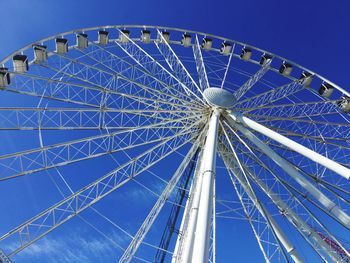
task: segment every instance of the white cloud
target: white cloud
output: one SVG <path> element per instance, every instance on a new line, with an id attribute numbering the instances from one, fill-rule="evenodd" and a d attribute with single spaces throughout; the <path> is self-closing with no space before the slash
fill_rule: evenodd
<path id="1" fill-rule="evenodd" d="M 15 262 L 28 262 L 28 258 L 30 262 L 50 262 L 55 263 L 78 262 L 96 262 L 96 258 L 97 260 L 105 263 L 107 259 L 112 262 L 116 261 L 121 250 L 118 248 L 110 241 L 104 237 L 96 236 L 85 237 L 80 234 L 75 234 L 71 233 L 62 238 L 55 239 L 51 237 L 44 238 L 37 243 L 33 244 L 14 257 Z M 125 242 L 127 238 L 122 236 L 117 233 L 112 231 L 108 237 L 125 248 Z M 7 246 L 10 251 L 14 244 Z"/>

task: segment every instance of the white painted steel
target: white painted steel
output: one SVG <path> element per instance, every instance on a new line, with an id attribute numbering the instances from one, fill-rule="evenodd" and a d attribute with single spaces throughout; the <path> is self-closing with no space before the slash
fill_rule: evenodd
<path id="1" fill-rule="evenodd" d="M 170 262 L 174 263 L 179 262 L 181 255 L 181 253 L 180 252 L 184 237 L 185 229 L 184 230 L 185 226 L 186 220 L 189 215 L 191 210 L 190 203 L 190 199 L 189 197 L 186 201 L 185 209 L 184 210 L 184 215 L 182 216 L 181 225 L 180 223 L 179 233 L 176 242 L 172 257 L 172 261 Z M 195 182 L 197 179 L 195 175 L 196 175 L 196 172 L 195 171 L 194 176 L 189 191 L 189 196 L 191 196 L 194 192 Z M 198 167 L 198 163 L 197 161 L 197 165 Z"/>
<path id="2" fill-rule="evenodd" d="M 196 63 L 196 68 L 198 73 L 199 79 L 199 83 L 202 90 L 209 88 L 209 83 L 203 58 L 201 50 L 201 47 L 199 43 L 198 36 L 196 35 L 195 39 L 195 43 L 193 46 L 193 52 Z"/>
<path id="3" fill-rule="evenodd" d="M 205 99 L 213 106 L 216 107 L 225 108 L 229 108 L 233 106 L 236 100 L 235 99 L 234 95 L 230 92 L 224 89 L 214 87 L 210 87 L 210 88 L 205 89 L 203 94 Z"/>
<path id="4" fill-rule="evenodd" d="M 218 128 L 220 113 L 218 110 L 214 110 L 211 117 L 206 140 L 203 151 L 202 162 L 200 173 L 203 178 L 200 194 L 200 199 L 196 227 L 193 249 L 192 262 L 208 262 L 209 254 L 210 229 L 212 213 L 213 190 L 214 180 L 216 169 L 216 156 L 217 144 Z"/>
<path id="5" fill-rule="evenodd" d="M 247 172 L 271 200 L 279 209 L 280 211 L 284 211 L 286 217 L 306 238 L 310 239 L 316 243 L 334 262 L 341 262 L 340 256 L 336 254 L 322 238 L 304 221 L 280 198 L 278 194 L 271 190 L 271 188 L 269 187 L 253 173 L 249 169 Z"/>
<path id="6" fill-rule="evenodd" d="M 342 165 L 312 150 L 311 150 L 304 146 L 276 132 L 262 125 L 239 113 L 232 112 L 230 115 L 235 121 L 239 122 L 252 129 L 272 139 L 293 150 L 310 159 L 315 162 L 320 164 L 342 176 L 348 180 L 350 179 L 350 170 Z"/>
<path id="7" fill-rule="evenodd" d="M 350 219 L 349 215 L 345 212 L 336 204 L 332 201 L 325 195 L 316 187 L 306 179 L 298 172 L 296 168 L 279 155 L 266 144 L 262 142 L 262 141 L 246 128 L 239 123 L 234 122 L 236 118 L 234 114 L 230 114 L 227 119 L 231 125 L 235 127 L 247 137 L 251 141 L 264 153 L 268 156 L 298 183 L 302 187 L 306 190 L 320 203 L 325 207 L 325 209 L 338 219 L 344 226 L 350 229 Z M 260 126 L 257 122 L 256 124 Z M 275 134 L 275 132 L 272 133 Z"/>
<path id="8" fill-rule="evenodd" d="M 188 165 L 192 159 L 198 149 L 201 138 L 198 138 L 184 158 L 182 162 L 165 188 L 150 212 L 146 218 L 136 234 L 130 243 L 127 249 L 125 250 L 123 255 L 119 261 L 121 263 L 123 262 L 128 263 L 133 259 L 136 252 L 156 219 L 161 210 L 173 191 Z"/>
<path id="9" fill-rule="evenodd" d="M 241 172 L 246 176 L 244 170 L 240 161 L 235 153 L 234 147 L 229 139 L 227 134 L 223 128 L 223 133 L 224 133 L 228 143 L 236 159 L 236 163 L 239 165 L 235 167 L 228 164 L 230 164 L 229 160 L 225 160 L 225 164 L 227 168 L 232 170 L 235 176 L 238 180 L 244 189 L 247 194 L 261 214 L 265 217 L 270 226 L 279 240 L 285 248 L 287 252 L 296 263 L 300 263 L 304 262 L 300 256 L 294 245 L 290 242 L 288 238 L 268 211 L 260 201 L 256 195 L 247 178 L 242 177 L 237 167 L 241 167 Z M 223 158 L 226 157 L 222 154 Z"/>
<path id="10" fill-rule="evenodd" d="M 197 159 L 196 167 L 194 172 L 193 179 L 191 183 L 189 194 L 186 204 L 181 222 L 179 234 L 176 243 L 174 251 L 172 258 L 172 263 L 178 262 L 182 262 L 183 256 L 185 253 L 187 258 L 189 257 L 189 250 L 192 247 L 185 244 L 193 244 L 192 239 L 193 235 L 188 235 L 189 231 L 189 226 L 191 223 L 191 219 L 195 223 L 196 221 L 197 209 L 192 209 L 194 203 L 197 203 L 196 206 L 198 207 L 198 202 L 199 198 L 195 202 L 196 193 L 199 189 L 201 184 L 201 180 L 202 178 L 199 174 L 203 152 L 203 147 L 205 136 L 200 146 L 201 147 L 201 151 Z M 205 133 L 207 130 L 205 128 Z M 194 227 L 190 228 L 193 229 Z"/>
<path id="11" fill-rule="evenodd" d="M 219 112 L 213 108 L 231 108 L 235 101 L 237 110 L 274 123 L 277 117 L 286 122 L 301 117 L 310 117 L 310 124 L 315 125 L 326 146 L 336 140 L 347 141 L 349 134 L 344 124 L 341 128 L 329 122 L 316 122 L 311 117 L 332 113 L 337 113 L 349 123 L 339 104 L 339 98 L 349 93 L 315 73 L 285 59 L 271 54 L 277 62 L 282 60 L 300 71 L 307 72 L 315 79 L 332 85 L 339 96 L 337 100 L 327 101 L 322 99 L 306 105 L 293 103 L 293 96 L 308 89 L 307 85 L 294 74 L 284 74 L 289 83 L 241 100 L 255 85 L 268 83 L 263 77 L 267 70 L 279 74 L 278 68 L 271 64 L 261 64 L 257 58 L 266 51 L 250 46 L 255 56 L 243 58 L 247 62 L 260 66 L 256 72 L 246 72 L 247 80 L 240 88 L 231 81 L 230 75 L 236 65 L 231 65 L 231 59 L 242 59 L 233 48 L 247 44 L 220 37 L 193 31 L 155 26 L 122 25 L 89 28 L 67 32 L 38 41 L 17 51 L 0 62 L 3 67 L 11 68 L 12 55 L 22 54 L 29 58 L 33 55 L 32 45 L 38 43 L 51 47 L 56 38 L 72 39 L 79 32 L 87 33 L 78 38 L 78 45 L 60 42 L 56 51 L 36 51 L 34 60 L 20 63 L 17 72 L 9 71 L 7 75 L 12 82 L 1 85 L 1 90 L 41 99 L 37 108 L 12 108 L 0 107 L 1 130 L 39 130 L 41 148 L 0 156 L 0 165 L 4 172 L 0 180 L 7 180 L 99 157 L 144 146 L 143 153 L 79 190 L 1 237 L 0 241 L 18 239 L 20 245 L 12 247 L 13 251 L 3 252 L 5 257 L 12 257 L 64 223 L 106 196 L 184 145 L 193 144 L 199 134 L 208 134 L 197 163 L 195 174 L 196 179 L 191 187 L 173 257 L 173 262 L 209 262 L 211 223 L 213 231 L 211 262 L 215 262 L 216 250 L 215 227 L 215 159 Z M 349 228 L 349 216 L 298 172 L 298 166 L 292 165 L 255 137 L 242 124 L 265 135 L 348 179 L 350 178 L 350 169 L 295 142 L 238 113 L 233 113 L 238 129 L 246 129 L 251 140 L 308 191 L 305 198 L 314 197 L 327 209 L 315 205 Z M 280 209 L 286 208 L 288 220 L 308 240 L 313 240 L 312 248 L 316 253 L 326 251 L 334 262 L 341 260 L 305 222 L 310 222 L 293 211 L 286 200 L 281 203 L 280 192 L 273 193 L 260 177 L 242 163 L 233 169 L 261 214 L 265 216 L 275 234 L 295 261 L 301 262 L 285 234 L 279 227 L 255 193 L 249 182 L 253 179 Z M 78 138 L 71 142 L 64 141 L 54 145 L 42 145 L 41 130 L 104 130 L 108 132 L 86 138 Z M 195 35 L 196 40 L 193 45 L 188 37 L 185 46 L 192 46 L 197 73 L 190 72 L 192 68 L 175 46 L 182 43 L 175 38 L 179 32 Z M 133 240 L 132 254 L 150 228 L 165 200 L 161 198 Z M 91 31 L 109 29 L 119 31 L 120 39 L 93 40 Z M 220 56 L 219 42 L 227 43 L 226 55 L 230 55 L 228 61 L 215 68 L 219 64 L 209 63 L 211 57 Z M 71 103 L 71 108 L 57 108 L 40 105 L 42 99 L 50 101 L 55 100 L 61 103 Z M 199 42 L 200 37 L 212 38 L 210 48 L 203 48 Z M 148 50 L 157 47 L 166 63 L 161 62 Z M 133 36 L 136 29 L 148 31 L 148 39 Z M 209 131 L 202 128 L 212 110 Z M 338 144 L 341 149 L 337 156 L 342 163 L 342 151 L 350 147 Z M 117 55 L 109 45 L 126 54 L 128 58 Z M 290 100 L 292 104 L 277 105 L 282 99 Z M 168 32 L 175 37 L 165 39 L 161 32 Z M 210 82 L 216 79 L 218 88 L 210 88 Z M 231 144 L 231 150 L 239 164 L 238 154 Z M 343 197 L 335 194 L 336 201 L 343 202 Z M 152 38 L 151 31 L 159 34 L 160 38 Z M 320 98 L 314 88 L 309 91 Z M 59 211 L 63 211 L 67 216 L 59 217 Z M 329 237 L 335 239 L 330 232 L 324 231 Z M 51 70 L 53 75 L 47 75 L 46 70 Z M 29 69 L 21 67 L 28 62 Z M 259 166 L 264 167 L 264 163 L 255 162 Z M 274 127 L 278 132 L 284 127 Z M 0 261 L 4 260 L 0 249 Z M 148 43 L 147 48 L 143 49 L 144 43 Z M 271 260 L 263 253 L 266 261 Z M 119 116 L 122 121 L 115 123 Z M 237 99 L 231 99 L 234 93 Z M 311 134 L 306 139 L 313 139 Z M 62 153 L 67 150 L 67 157 Z M 71 55 L 78 53 L 79 57 Z"/>
<path id="12" fill-rule="evenodd" d="M 350 257 L 350 252 L 347 252 L 347 250 L 343 244 L 331 233 L 329 231 L 315 215 L 311 212 L 309 208 L 306 207 L 304 203 L 305 203 L 304 200 L 299 200 L 293 192 L 292 194 L 291 189 L 288 188 L 292 186 L 285 181 L 280 180 L 276 173 L 266 166 L 266 164 L 261 160 L 259 158 L 253 151 L 249 145 L 234 131 L 232 127 L 228 126 L 226 126 L 239 140 L 248 150 L 252 157 L 254 157 L 255 161 L 260 164 L 262 168 L 266 169 L 276 180 L 284 186 L 287 191 L 291 196 L 300 206 L 304 208 L 305 212 L 309 215 L 309 219 L 311 219 L 311 221 L 315 221 L 316 224 L 322 227 L 323 230 L 329 237 L 331 239 L 340 247 L 344 250 L 345 254 L 349 257 Z"/>
<path id="13" fill-rule="evenodd" d="M 187 215 L 188 221 L 184 227 L 181 232 L 181 239 L 178 239 L 176 246 L 178 247 L 176 251 L 176 255 L 174 254 L 173 258 L 173 262 L 179 262 L 177 263 L 183 262 L 183 263 L 191 261 L 193 246 L 194 235 L 197 221 L 198 210 L 200 198 L 200 192 L 203 178 L 200 173 L 200 167 L 199 165 L 199 169 L 196 173 L 197 180 L 194 188 L 192 183 L 190 195 L 193 198 L 188 210 L 185 211 L 186 215 L 184 215 L 184 220 Z M 201 159 L 200 164 L 201 166 L 202 161 Z"/>

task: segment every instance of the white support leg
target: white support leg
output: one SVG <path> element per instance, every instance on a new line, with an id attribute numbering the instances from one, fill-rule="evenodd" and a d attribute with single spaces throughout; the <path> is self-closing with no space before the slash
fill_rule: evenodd
<path id="1" fill-rule="evenodd" d="M 193 194 L 193 199 L 188 211 L 188 215 L 183 215 L 189 217 L 187 224 L 182 231 L 182 239 L 180 242 L 183 244 L 179 244 L 179 248 L 175 259 L 173 262 L 179 263 L 181 262 L 185 263 L 186 262 L 190 262 L 192 254 L 193 246 L 194 234 L 196 226 L 197 217 L 200 198 L 200 194 L 202 182 L 202 177 L 199 173 L 196 184 L 196 188 L 192 189 L 191 194 Z"/>
<path id="2" fill-rule="evenodd" d="M 210 229 L 212 218 L 212 209 L 214 180 L 216 169 L 215 165 L 216 163 L 217 137 L 220 112 L 215 109 L 210 120 L 209 127 L 203 153 L 200 173 L 203 178 L 201 188 L 196 227 L 195 236 L 193 247 L 192 262 L 208 262 L 209 254 Z"/>
<path id="3" fill-rule="evenodd" d="M 196 168 L 194 174 L 192 183 L 190 187 L 189 196 L 186 203 L 182 220 L 181 222 L 179 234 L 177 239 L 176 244 L 172 258 L 172 263 L 185 262 L 190 257 L 191 253 L 191 245 L 189 245 L 193 243 L 193 236 L 188 235 L 189 230 L 193 235 L 193 231 L 190 229 L 194 229 L 196 221 L 197 213 L 198 209 L 199 197 L 196 198 L 196 193 L 198 192 L 201 185 L 201 176 L 199 176 L 199 171 L 200 169 L 203 150 L 202 150 L 197 160 Z"/>
<path id="4" fill-rule="evenodd" d="M 135 235 L 133 239 L 130 243 L 128 247 L 124 252 L 118 263 L 129 263 L 133 258 L 137 250 L 146 236 L 164 205 L 170 196 L 181 177 L 198 149 L 200 141 L 202 137 L 201 135 L 193 145 L 176 171 L 173 176 L 169 181 L 162 193 L 159 197 L 152 209 Z"/>
<path id="5" fill-rule="evenodd" d="M 222 154 L 223 159 L 228 169 L 231 170 L 242 186 L 247 194 L 254 204 L 258 210 L 265 218 L 274 232 L 276 236 L 281 243 L 285 248 L 287 252 L 296 263 L 300 263 L 304 262 L 298 253 L 294 246 L 289 240 L 277 223 L 264 206 L 259 200 L 256 195 L 248 180 L 247 176 L 242 165 L 228 136 L 224 129 L 223 130 L 224 134 L 235 159 L 236 159 L 235 163 L 239 165 L 233 166 L 235 165 L 229 165 L 232 163 L 224 156 L 226 155 Z M 241 171 L 240 173 L 237 167 L 239 167 Z M 241 173 L 246 176 L 243 177 Z"/>
<path id="6" fill-rule="evenodd" d="M 340 256 L 336 253 L 332 249 L 314 230 L 293 211 L 291 207 L 282 200 L 277 193 L 276 193 L 259 178 L 245 166 L 242 171 L 245 171 L 265 193 L 271 200 L 279 209 L 280 211 L 284 211 L 286 217 L 298 230 L 303 236 L 311 242 L 311 244 L 316 251 L 320 249 L 334 262 L 341 262 Z M 234 167 L 238 167 L 235 163 L 226 158 L 226 163 L 228 164 L 228 168 L 234 172 L 235 176 L 239 175 L 238 169 Z M 291 244 L 285 243 L 287 245 L 287 249 L 294 261 L 296 257 L 296 252 Z M 279 231 L 279 235 L 278 238 L 282 238 L 282 231 Z M 277 222 L 273 227 L 278 227 Z M 240 177 L 235 177 L 238 179 Z M 273 229 L 276 230 L 277 228 Z"/>
<path id="7" fill-rule="evenodd" d="M 212 113 L 207 134 L 201 155 L 198 159 L 199 169 L 194 173 L 197 175 L 196 184 L 191 186 L 190 198 L 192 198 L 191 202 L 188 202 L 188 208 L 186 208 L 181 225 L 181 236 L 177 241 L 174 255 L 173 256 L 172 263 L 208 262 L 210 233 L 210 227 L 212 214 L 213 185 L 215 173 L 215 162 L 218 124 L 220 113 L 216 110 Z M 202 250 L 201 256 L 193 251 L 195 251 L 199 245 Z M 206 217 L 199 221 L 199 213 L 200 213 Z M 193 257 L 196 254 L 196 258 L 203 257 L 198 261 Z M 202 227 L 197 228 L 198 224 L 202 224 Z M 200 237 L 198 237 L 197 233 L 200 233 Z M 203 185 L 205 189 L 203 194 Z"/>
<path id="8" fill-rule="evenodd" d="M 348 180 L 350 180 L 350 169 L 349 169 L 330 159 L 292 140 L 264 126 L 239 113 L 231 113 L 230 116 L 237 122 L 239 122 L 252 129 L 274 140 L 296 152 L 329 169 L 342 176 Z"/>
<path id="9" fill-rule="evenodd" d="M 213 192 L 214 190 L 213 196 L 213 200 L 212 223 L 213 226 L 212 227 L 213 231 L 212 229 L 212 263 L 216 263 L 216 176 L 214 176 L 214 181 Z"/>
<path id="10" fill-rule="evenodd" d="M 344 226 L 350 229 L 350 219 L 349 215 L 342 210 L 339 206 L 332 201 L 310 182 L 301 175 L 296 168 L 279 155 L 272 149 L 268 145 L 264 143 L 250 131 L 239 123 L 235 123 L 234 119 L 237 119 L 233 115 L 229 115 L 227 119 L 230 124 L 235 127 L 241 132 L 265 154 L 270 158 L 288 174 L 302 187 L 306 190 L 320 203 L 327 209 L 327 211 L 337 218 Z M 241 116 L 238 120 L 242 120 Z M 270 131 L 274 134 L 276 132 Z M 261 126 L 260 124 L 256 123 L 256 124 Z"/>

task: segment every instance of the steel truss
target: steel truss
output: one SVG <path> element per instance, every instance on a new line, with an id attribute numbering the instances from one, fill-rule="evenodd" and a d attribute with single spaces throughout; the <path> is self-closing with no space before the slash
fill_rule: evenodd
<path id="1" fill-rule="evenodd" d="M 187 193 L 186 191 L 190 182 L 195 166 L 199 151 L 198 148 L 191 161 L 185 171 L 180 180 L 179 187 L 176 194 L 175 200 L 176 200 L 172 207 L 170 214 L 168 219 L 163 233 L 161 239 L 159 246 L 160 249 L 156 253 L 154 261 L 155 262 L 163 263 L 167 255 L 171 239 L 173 234 L 177 232 L 176 225 L 177 221 L 183 201 L 186 197 Z"/>
<path id="2" fill-rule="evenodd" d="M 4 140 L 4 149 L 0 148 L 0 187 L 4 186 L 5 202 L 7 188 L 16 193 L 21 191 L 21 180 L 46 180 L 43 176 L 53 178 L 50 172 L 55 172 L 70 192 L 64 195 L 56 180 L 52 181 L 62 197 L 11 230 L 6 229 L 0 238 L 0 262 L 11 262 L 21 252 L 77 216 L 121 251 L 119 262 L 128 262 L 134 260 L 164 262 L 171 255 L 173 263 L 222 261 L 222 241 L 216 239 L 217 233 L 231 235 L 216 221 L 223 220 L 248 224 L 259 247 L 264 262 L 304 262 L 318 259 L 324 262 L 348 262 L 350 255 L 346 242 L 350 229 L 350 164 L 350 93 L 316 73 L 271 53 L 233 40 L 193 31 L 153 26 L 124 26 L 101 27 L 69 32 L 47 38 L 25 47 L 0 62 L 0 131 L 3 138 L 13 138 L 19 147 L 14 147 Z M 84 211 L 125 185 L 131 187 L 131 181 L 157 198 L 152 208 L 131 231 L 119 230 L 129 238 L 130 243 L 126 248 L 83 217 Z M 159 247 L 145 239 L 151 236 L 156 220 L 163 220 L 164 207 L 167 202 L 172 206 Z M 204 90 L 217 87 L 234 94 L 233 108 L 226 108 L 205 95 Z M 96 169 L 78 174 L 82 184 L 76 190 L 62 174 L 66 170 L 96 162 Z M 154 171 L 166 163 L 166 157 L 180 160 L 172 177 L 166 181 L 167 167 Z M 235 200 L 217 200 L 225 177 L 228 181 L 229 193 Z M 159 193 L 147 184 L 153 184 L 153 179 L 165 185 L 164 189 Z M 89 177 L 99 172 L 98 166 L 108 165 L 112 166 L 89 182 Z M 241 252 L 240 243 L 236 238 L 232 247 L 233 255 Z M 141 257 L 136 253 L 144 248 L 143 244 L 154 250 Z M 141 174 L 147 174 L 153 178 L 146 182 L 141 180 Z M 114 222 L 98 211 L 99 215 L 116 227 Z M 182 215 L 179 230 L 174 229 Z M 76 38 L 75 45 L 69 42 Z"/>

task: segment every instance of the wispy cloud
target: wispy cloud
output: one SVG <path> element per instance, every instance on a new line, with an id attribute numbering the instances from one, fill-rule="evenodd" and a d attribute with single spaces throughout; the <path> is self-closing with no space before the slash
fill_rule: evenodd
<path id="1" fill-rule="evenodd" d="M 42 262 L 64 263 L 69 262 L 96 262 L 97 259 L 99 262 L 116 261 L 121 250 L 115 246 L 112 242 L 103 237 L 97 236 L 88 237 L 78 234 L 73 234 L 73 233 L 61 238 L 54 238 L 50 237 L 42 239 L 41 241 L 30 246 L 17 255 L 14 259 L 18 262 L 35 262 L 39 261 Z M 117 233 L 112 231 L 109 236 L 111 240 L 120 245 L 125 246 L 126 237 L 122 237 Z M 7 248 L 11 248 L 11 244 Z"/>

